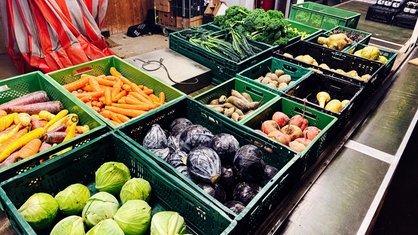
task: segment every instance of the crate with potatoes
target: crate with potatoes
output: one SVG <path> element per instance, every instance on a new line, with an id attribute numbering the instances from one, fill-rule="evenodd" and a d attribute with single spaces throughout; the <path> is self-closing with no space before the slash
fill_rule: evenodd
<path id="1" fill-rule="evenodd" d="M 345 80 L 351 83 L 357 84 L 366 87 L 371 88 L 381 80 L 386 78 L 380 74 L 383 64 L 379 62 L 366 59 L 347 53 L 338 51 L 307 41 L 300 41 L 273 52 L 273 56 L 281 59 L 286 60 L 304 67 L 309 68 L 316 72 L 325 74 Z"/>

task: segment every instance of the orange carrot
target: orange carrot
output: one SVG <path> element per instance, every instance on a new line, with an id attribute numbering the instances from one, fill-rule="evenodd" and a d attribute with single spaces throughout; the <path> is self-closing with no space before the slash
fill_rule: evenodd
<path id="1" fill-rule="evenodd" d="M 42 143 L 43 142 L 39 139 L 33 139 L 27 143 L 20 149 L 15 157 L 18 161 L 18 159 L 23 159 L 28 158 L 38 153 L 40 147 Z"/>
<path id="2" fill-rule="evenodd" d="M 106 87 L 104 90 L 104 94 L 105 100 L 104 104 L 106 105 L 110 105 L 112 104 L 111 89 L 110 87 Z"/>
<path id="3" fill-rule="evenodd" d="M 152 102 L 153 103 L 158 106 L 160 105 L 160 101 L 159 97 L 158 97 L 154 94 L 150 94 L 149 97 Z"/>
<path id="4" fill-rule="evenodd" d="M 109 106 L 105 106 L 105 109 L 109 110 L 113 112 L 118 113 L 125 115 L 129 117 L 136 117 L 141 115 L 145 113 L 147 111 L 137 110 L 131 110 L 117 107 Z"/>
<path id="5" fill-rule="evenodd" d="M 165 103 L 165 97 L 166 99 L 165 94 L 164 92 L 160 92 L 158 96 L 159 96 L 159 101 L 161 105 Z"/>
<path id="6" fill-rule="evenodd" d="M 87 97 L 92 98 L 98 98 L 104 95 L 104 91 L 93 91 L 95 92 L 91 92 L 79 93 L 75 95 L 75 96 L 79 98 Z"/>
<path id="7" fill-rule="evenodd" d="M 124 104 L 128 103 L 126 101 L 126 96 L 125 96 L 121 97 L 121 98 L 117 100 L 117 103 Z"/>
<path id="8" fill-rule="evenodd" d="M 88 84 L 82 88 L 83 92 L 92 92 L 94 91 L 93 87 L 90 85 Z M 81 93 L 82 93 L 82 92 L 78 92 Z"/>
<path id="9" fill-rule="evenodd" d="M 96 79 L 98 83 L 98 84 L 106 86 L 110 86 L 110 87 L 114 86 L 117 82 L 118 81 L 112 81 L 99 76 L 100 77 L 96 77 Z"/>
<path id="10" fill-rule="evenodd" d="M 112 120 L 116 121 L 116 122 L 121 124 L 122 122 L 118 117 L 116 114 L 117 113 L 111 112 L 110 111 L 110 116 Z"/>
<path id="11" fill-rule="evenodd" d="M 141 94 L 142 90 L 141 92 L 130 92 L 130 94 L 142 102 L 144 102 L 152 106 L 154 106 L 153 102 L 150 99 L 146 94 L 142 93 Z"/>
<path id="12" fill-rule="evenodd" d="M 113 96 L 114 98 L 121 90 L 122 83 L 119 79 L 118 81 L 116 81 L 112 88 L 112 93 L 111 95 L 113 100 Z"/>
<path id="13" fill-rule="evenodd" d="M 123 97 L 124 97 L 129 93 L 125 90 L 123 90 L 114 96 L 112 96 L 112 100 L 110 101 L 115 102 L 116 102 Z"/>
<path id="14" fill-rule="evenodd" d="M 112 106 L 122 108 L 129 109 L 140 110 L 147 111 L 151 109 L 151 107 L 147 104 L 143 103 L 139 104 L 121 104 L 115 103 L 113 104 L 112 105 Z"/>
<path id="15" fill-rule="evenodd" d="M 105 109 L 102 109 L 99 113 L 104 117 L 108 119 L 110 119 L 111 118 L 110 111 Z"/>
<path id="16" fill-rule="evenodd" d="M 132 95 L 127 95 L 125 98 L 126 103 L 129 104 L 133 104 L 144 103 L 142 102 L 136 98 Z"/>
<path id="17" fill-rule="evenodd" d="M 93 90 L 97 92 L 102 91 L 102 89 L 99 84 L 95 77 L 93 76 L 89 76 L 89 84 L 93 89 Z"/>
<path id="18" fill-rule="evenodd" d="M 151 89 L 145 86 L 143 86 L 143 89 L 142 89 L 145 94 L 149 95 L 154 93 L 153 89 Z"/>
<path id="19" fill-rule="evenodd" d="M 116 113 L 115 113 L 118 119 L 122 122 L 126 122 L 130 120 L 131 119 L 127 116 L 122 114 Z"/>
<path id="20" fill-rule="evenodd" d="M 76 90 L 85 86 L 89 81 L 89 77 L 83 74 L 80 79 L 77 80 L 67 84 L 63 85 L 64 88 L 71 92 L 72 91 Z"/>
<path id="21" fill-rule="evenodd" d="M 127 91 L 131 91 L 131 86 L 127 84 L 123 84 L 122 86 L 122 90 L 123 89 Z"/>

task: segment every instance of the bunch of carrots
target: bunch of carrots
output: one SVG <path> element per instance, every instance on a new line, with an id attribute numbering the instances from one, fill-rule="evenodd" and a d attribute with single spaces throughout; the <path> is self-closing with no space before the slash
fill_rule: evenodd
<path id="1" fill-rule="evenodd" d="M 104 117 L 110 122 L 116 126 L 128 121 L 133 118 L 137 117 L 165 103 L 165 93 L 161 91 L 158 95 L 154 94 L 154 91 L 146 86 L 137 84 L 129 80 L 113 67 L 110 67 L 110 75 L 106 75 L 94 76 L 86 74 L 82 74 L 80 79 L 64 85 L 62 86 L 69 91 Z"/>
<path id="2" fill-rule="evenodd" d="M 37 91 L 25 95 L 0 105 L 0 168 L 7 166 L 17 161 L 28 158 L 57 144 L 67 141 L 76 136 L 90 130 L 88 125 L 79 125 L 79 120 L 77 114 L 71 113 L 63 107 L 61 102 L 50 101 L 45 91 Z M 54 155 L 55 156 L 71 149 L 70 147 Z"/>

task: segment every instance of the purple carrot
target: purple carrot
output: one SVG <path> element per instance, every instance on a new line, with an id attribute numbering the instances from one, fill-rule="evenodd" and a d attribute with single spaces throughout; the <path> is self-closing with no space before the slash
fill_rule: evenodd
<path id="1" fill-rule="evenodd" d="M 0 164 L 0 168 L 3 168 L 8 166 L 16 162 L 16 156 L 18 152 L 19 151 L 16 151 L 13 153 L 3 161 Z"/>
<path id="2" fill-rule="evenodd" d="M 46 133 L 45 138 L 44 136 L 44 141 L 50 144 L 59 143 L 61 143 L 67 134 L 67 132 L 63 132 L 64 131 L 60 132 L 50 132 Z"/>
<path id="3" fill-rule="evenodd" d="M 62 124 L 58 126 L 50 131 L 48 131 L 48 133 L 57 132 L 65 132 L 65 131 L 67 127 L 65 124 Z"/>
<path id="4" fill-rule="evenodd" d="M 34 129 L 41 127 L 42 127 L 42 125 L 37 118 L 35 118 L 31 117 L 31 128 Z"/>
<path id="5" fill-rule="evenodd" d="M 27 113 L 31 115 L 34 114 L 38 114 L 40 111 L 45 110 L 50 112 L 51 113 L 55 114 L 62 110 L 64 108 L 63 104 L 59 101 L 46 101 L 48 102 L 44 102 L 29 104 L 25 105 L 13 106 L 9 108 L 10 112 L 20 112 Z"/>
<path id="6" fill-rule="evenodd" d="M 43 141 L 38 151 L 39 152 L 45 151 L 46 150 L 52 147 L 52 145 L 44 141 L 44 143 Z"/>
<path id="7" fill-rule="evenodd" d="M 46 92 L 44 91 L 37 91 L 22 96 L 18 98 L 16 98 L 0 105 L 0 109 L 5 111 L 9 113 L 11 107 L 16 106 L 31 104 L 36 103 L 49 101 L 49 99 Z"/>

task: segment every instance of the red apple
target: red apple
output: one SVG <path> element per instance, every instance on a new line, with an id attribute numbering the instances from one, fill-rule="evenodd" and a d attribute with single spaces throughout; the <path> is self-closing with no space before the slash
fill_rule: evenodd
<path id="1" fill-rule="evenodd" d="M 290 141 L 291 141 L 291 137 L 289 135 L 285 134 L 278 130 L 277 130 L 269 133 L 268 136 L 269 137 L 276 141 L 288 146 Z"/>
<path id="2" fill-rule="evenodd" d="M 277 130 L 281 129 L 280 128 L 276 122 L 272 120 L 267 120 L 263 122 L 261 126 L 261 130 L 266 134 L 268 135 L 271 132 Z"/>
<path id="3" fill-rule="evenodd" d="M 301 130 L 303 130 L 308 126 L 309 122 L 309 121 L 301 116 L 302 115 L 297 114 L 297 115 L 292 116 L 290 119 L 288 124 L 290 124 L 298 126 Z"/>
<path id="4" fill-rule="evenodd" d="M 288 123 L 289 119 L 288 115 L 285 114 L 285 113 L 278 111 L 274 113 L 272 117 L 272 120 L 276 121 L 277 124 L 281 127 L 282 127 Z"/>
<path id="5" fill-rule="evenodd" d="M 314 126 L 310 126 L 306 127 L 303 131 L 303 136 L 308 139 L 311 140 L 312 140 L 319 134 L 321 130 L 318 127 Z"/>

